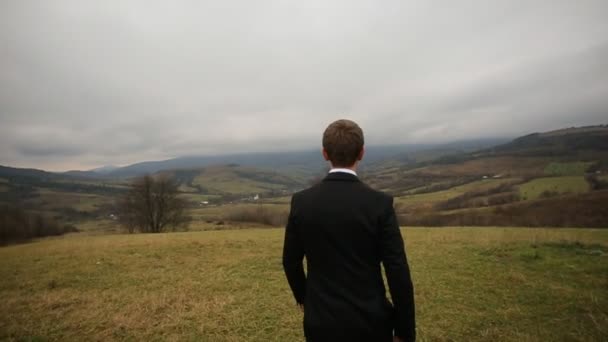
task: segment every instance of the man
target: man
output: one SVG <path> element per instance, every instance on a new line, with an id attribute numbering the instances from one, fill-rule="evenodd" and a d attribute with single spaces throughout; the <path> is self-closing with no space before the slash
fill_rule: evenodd
<path id="1" fill-rule="evenodd" d="M 323 135 L 323 157 L 332 164 L 332 169 L 321 183 L 293 195 L 285 236 L 283 255 L 283 266 L 290 286 L 297 303 L 304 312 L 304 333 L 307 341 L 313 342 L 334 341 L 367 341 L 374 342 L 415 340 L 415 317 L 413 288 L 403 242 L 393 207 L 392 197 L 368 187 L 357 178 L 356 169 L 364 154 L 364 141 L 362 129 L 354 122 L 347 120 L 338 120 L 329 125 Z M 380 263 L 384 266 L 393 304 L 388 301 L 383 281 Z M 304 272 L 303 262 L 304 255 L 307 261 L 307 276 Z"/>

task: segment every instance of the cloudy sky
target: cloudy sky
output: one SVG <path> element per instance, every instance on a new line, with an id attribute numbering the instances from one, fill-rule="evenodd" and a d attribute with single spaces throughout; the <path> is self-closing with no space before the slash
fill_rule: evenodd
<path id="1" fill-rule="evenodd" d="M 213 1 L 44 1 L 4 0 L 0 2 L 0 164 L 54 170 L 85 169 L 106 164 L 123 164 L 185 155 L 317 148 L 325 125 L 341 117 L 357 120 L 366 132 L 367 144 L 427 143 L 483 137 L 510 136 L 565 127 L 608 123 L 608 0 L 583 0 L 363 1 L 351 0 L 267 1 L 231 0 Z"/>

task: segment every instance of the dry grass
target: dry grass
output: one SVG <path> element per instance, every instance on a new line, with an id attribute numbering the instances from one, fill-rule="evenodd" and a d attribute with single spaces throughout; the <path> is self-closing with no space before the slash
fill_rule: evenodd
<path id="1" fill-rule="evenodd" d="M 80 341 L 84 340 L 223 341 L 302 341 L 301 315 L 295 306 L 281 269 L 282 229 L 253 229 L 249 230 L 141 235 L 70 236 L 48 239 L 33 243 L 0 248 L 0 317 L 0 340 L 37 340 Z M 608 230 L 574 229 L 470 228 L 431 229 L 417 228 L 404 230 L 416 292 L 419 337 L 421 341 L 487 341 L 606 340 L 608 336 L 608 255 Z"/>
<path id="2" fill-rule="evenodd" d="M 429 167 L 424 170 L 425 174 L 460 176 L 469 175 L 477 175 L 484 174 L 490 176 L 499 174 L 505 176 L 514 177 L 543 174 L 545 166 L 552 161 L 548 158 L 532 157 L 516 157 L 503 156 L 499 157 L 482 158 L 465 161 L 457 164 L 435 165 Z"/>

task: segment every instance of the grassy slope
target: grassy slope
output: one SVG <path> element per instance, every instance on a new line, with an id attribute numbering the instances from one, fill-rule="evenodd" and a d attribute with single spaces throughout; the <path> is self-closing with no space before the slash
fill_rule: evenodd
<path id="1" fill-rule="evenodd" d="M 543 157 L 520 157 L 500 156 L 498 157 L 489 157 L 470 160 L 454 164 L 438 165 L 433 165 L 426 168 L 425 172 L 426 174 L 458 176 L 463 175 L 485 175 L 489 176 L 498 175 L 514 177 L 533 174 L 542 174 L 546 165 L 552 159 Z"/>
<path id="2" fill-rule="evenodd" d="M 223 231 L 148 235 L 70 236 L 0 249 L 0 316 L 0 339 L 101 340 L 284 341 L 302 341 L 301 315 L 296 308 L 281 269 L 282 229 Z M 448 340 L 487 341 L 606 340 L 608 336 L 608 264 L 604 260 L 608 252 L 608 231 L 580 229 L 419 229 L 404 230 L 416 293 L 419 337 L 421 341 Z"/>
<path id="3" fill-rule="evenodd" d="M 595 163 L 591 162 L 582 162 L 570 162 L 564 163 L 556 162 L 552 162 L 547 165 L 544 170 L 545 174 L 553 176 L 574 176 L 578 175 L 583 176 L 589 167 Z"/>
<path id="4" fill-rule="evenodd" d="M 209 205 L 189 210 L 188 214 L 192 217 L 192 221 L 189 226 L 189 230 L 203 230 L 208 228 L 207 221 L 224 221 L 229 220 L 230 213 L 234 210 L 237 210 L 247 208 L 251 208 L 255 209 L 261 207 L 261 206 L 268 210 L 277 210 L 285 213 L 286 217 L 289 210 L 289 206 L 288 203 L 262 203 L 261 201 L 258 203 L 251 202 L 247 203 L 242 203 L 226 204 L 219 206 Z"/>
<path id="5" fill-rule="evenodd" d="M 93 211 L 100 205 L 109 204 L 113 203 L 113 197 L 94 194 L 88 194 L 84 193 L 60 191 L 43 188 L 38 188 L 38 196 L 27 200 L 27 204 L 50 211 L 62 208 L 71 208 L 76 210 L 89 211 Z"/>
<path id="6" fill-rule="evenodd" d="M 248 194 L 262 193 L 268 191 L 285 189 L 288 187 L 284 183 L 293 183 L 296 182 L 284 176 L 267 171 L 243 167 L 209 167 L 200 170 L 200 172 L 193 180 L 192 184 L 201 186 L 213 193 Z"/>
<path id="7" fill-rule="evenodd" d="M 581 193 L 589 190 L 589 185 L 582 176 L 566 176 L 562 177 L 555 177 L 537 178 L 519 186 L 520 193 L 523 199 L 536 199 L 545 191 L 550 191 L 558 193 Z"/>
<path id="8" fill-rule="evenodd" d="M 478 191 L 486 190 L 504 183 L 512 182 L 515 179 L 509 178 L 501 178 L 497 179 L 489 178 L 450 188 L 450 189 L 439 191 L 414 195 L 396 197 L 394 202 L 402 208 L 417 208 L 422 209 L 423 206 L 429 207 L 438 202 L 447 200 L 463 194 L 469 191 L 475 190 Z"/>

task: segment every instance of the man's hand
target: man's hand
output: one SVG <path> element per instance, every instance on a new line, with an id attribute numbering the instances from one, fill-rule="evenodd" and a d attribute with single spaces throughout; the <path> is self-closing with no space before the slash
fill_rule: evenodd
<path id="1" fill-rule="evenodd" d="M 303 313 L 304 311 L 304 305 L 299 303 L 297 305 L 301 312 Z"/>
<path id="2" fill-rule="evenodd" d="M 393 342 L 403 342 L 403 339 L 399 338 L 401 337 L 395 336 L 393 338 Z"/>

